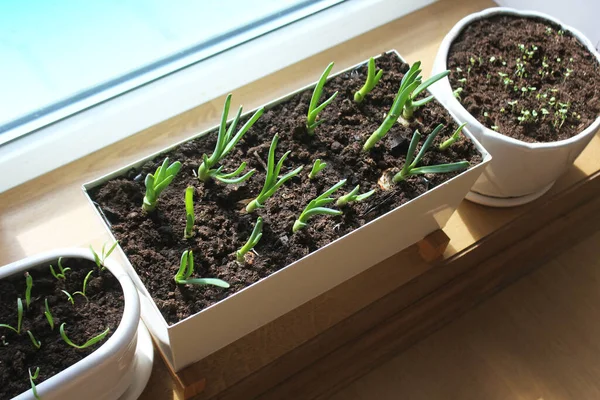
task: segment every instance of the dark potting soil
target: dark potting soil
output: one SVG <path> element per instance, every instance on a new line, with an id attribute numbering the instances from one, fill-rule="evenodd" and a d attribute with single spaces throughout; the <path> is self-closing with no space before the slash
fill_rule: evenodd
<path id="1" fill-rule="evenodd" d="M 513 16 L 494 16 L 471 23 L 454 41 L 449 51 L 447 63 L 451 73 L 449 78 L 453 90 L 462 88 L 459 99 L 465 108 L 484 125 L 505 135 L 527 142 L 549 142 L 567 139 L 581 132 L 600 115 L 600 66 L 596 58 L 569 32 L 560 30 L 560 26 L 536 19 Z"/>
<path id="2" fill-rule="evenodd" d="M 428 135 L 439 122 L 446 125 L 436 143 L 448 138 L 457 126 L 442 106 L 434 101 L 415 112 L 415 117 L 408 128 L 397 123 L 382 141 L 368 154 L 361 150 L 365 140 L 379 126 L 390 107 L 407 66 L 392 55 L 382 55 L 376 65 L 384 70 L 383 78 L 362 104 L 353 103 L 353 93 L 363 85 L 366 75 L 366 66 L 334 78 L 326 84 L 321 102 L 337 90 L 340 94 L 319 116 L 325 120 L 316 130 L 315 137 L 308 136 L 305 129 L 306 115 L 312 90 L 301 93 L 265 112 L 223 163 L 226 171 L 235 169 L 243 160 L 258 171 L 250 180 L 240 185 L 226 185 L 214 182 L 200 183 L 194 174 L 202 160 L 202 154 L 212 154 L 216 139 L 216 131 L 208 137 L 190 141 L 167 153 L 171 161 L 179 160 L 183 167 L 173 182 L 161 195 L 157 209 L 149 215 L 140 209 L 145 191 L 144 176 L 154 172 L 165 156 L 160 156 L 144 165 L 140 171 L 131 171 L 125 176 L 113 179 L 91 191 L 90 195 L 99 206 L 112 226 L 112 230 L 167 322 L 172 324 L 190 316 L 265 277 L 453 177 L 456 173 L 411 178 L 388 191 L 379 190 L 377 182 L 384 170 L 401 168 L 414 129 Z M 308 226 L 292 235 L 292 225 L 308 202 L 344 178 L 348 181 L 335 197 L 346 193 L 360 183 L 361 193 L 378 188 L 376 194 L 363 202 L 346 206 L 341 216 L 317 216 L 311 219 Z M 250 214 L 243 212 L 245 205 L 261 191 L 265 177 L 265 160 L 274 133 L 281 135 L 275 158 L 290 150 L 282 174 L 304 164 L 301 174 L 281 187 L 262 209 Z M 173 281 L 182 252 L 189 249 L 194 251 L 197 277 L 219 277 L 232 285 L 229 289 L 208 286 L 178 285 Z M 480 155 L 469 141 L 463 138 L 447 151 L 430 150 L 424 158 L 423 165 L 469 160 L 473 166 L 481 161 Z M 241 265 L 235 261 L 235 251 L 246 242 L 259 215 L 264 219 L 263 236 L 247 264 Z M 189 184 L 195 186 L 195 236 L 188 240 L 183 238 L 185 224 L 184 191 Z M 318 157 L 328 165 L 314 180 L 307 179 L 313 163 Z"/>
<path id="3" fill-rule="evenodd" d="M 96 264 L 87 260 L 63 258 L 63 267 L 72 269 L 66 273 L 66 280 L 58 280 L 51 275 L 48 265 L 52 264 L 56 269 L 57 263 L 53 262 L 28 271 L 33 279 L 30 309 L 25 306 L 25 277 L 19 274 L 0 280 L 0 323 L 17 327 L 17 298 L 22 298 L 24 313 L 20 335 L 6 328 L 0 328 L 0 399 L 9 399 L 31 389 L 28 372 L 29 367 L 33 374 L 38 366 L 40 370 L 36 385 L 44 381 L 86 357 L 106 342 L 117 328 L 121 320 L 124 304 L 122 289 L 117 279 L 107 270 L 99 272 Z M 59 334 L 59 326 L 66 322 L 65 331 L 71 341 L 80 345 L 110 327 L 110 332 L 104 340 L 86 349 L 79 350 L 65 343 Z M 81 295 L 74 295 L 75 305 L 71 304 L 62 290 L 72 293 L 82 290 L 84 278 L 92 268 L 95 272 L 88 281 L 86 293 L 88 301 Z M 53 331 L 44 315 L 45 307 L 46 298 L 55 324 Z M 40 350 L 35 348 L 27 332 L 29 329 L 41 344 Z"/>

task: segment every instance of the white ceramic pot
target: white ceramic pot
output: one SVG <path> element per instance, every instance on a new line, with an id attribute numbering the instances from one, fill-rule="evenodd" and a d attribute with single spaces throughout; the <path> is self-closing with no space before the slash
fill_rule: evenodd
<path id="1" fill-rule="evenodd" d="M 482 156 L 482 162 L 429 191 L 282 269 L 215 304 L 173 325 L 169 325 L 164 319 L 154 301 L 120 247 L 116 253 L 121 254 L 125 267 L 141 293 L 142 317 L 167 360 L 176 371 L 204 358 L 214 352 L 336 286 L 411 245 L 445 225 L 491 158 L 466 128 L 464 133 L 474 144 Z M 84 185 L 83 190 L 98 216 L 103 217 L 87 194 L 89 190 L 133 169 L 139 169 L 144 163 L 185 142 L 215 132 L 212 128 Z M 314 87 L 314 83 L 267 104 L 265 108 L 270 108 L 309 88 Z M 329 77 L 329 79 L 365 63 L 363 62 Z M 110 228 L 103 219 L 104 225 L 111 234 Z M 394 49 L 393 54 L 403 60 Z M 255 109 L 244 114 L 253 114 Z"/>
<path id="2" fill-rule="evenodd" d="M 118 280 L 123 290 L 125 304 L 121 321 L 117 329 L 112 335 L 101 347 L 85 358 L 52 377 L 37 385 L 38 396 L 44 400 L 79 400 L 88 398 L 96 400 L 117 400 L 132 386 L 132 381 L 135 375 L 136 365 L 136 352 L 138 337 L 138 325 L 140 321 L 140 306 L 137 291 L 135 287 L 128 276 L 118 264 L 111 260 L 106 260 L 105 266 Z M 40 267 L 47 268 L 50 262 L 54 262 L 60 257 L 94 260 L 89 249 L 68 248 L 53 251 L 24 259 L 0 268 L 0 279 Z M 30 390 L 14 398 L 14 400 L 36 400 Z"/>
<path id="3" fill-rule="evenodd" d="M 493 206 L 513 206 L 527 203 L 544 194 L 553 184 L 573 163 L 599 129 L 600 125 L 600 116 L 584 130 L 574 137 L 560 141 L 544 143 L 527 143 L 501 134 L 484 126 L 467 111 L 454 96 L 448 78 L 444 78 L 433 87 L 432 91 L 458 119 L 467 122 L 473 134 L 493 157 L 493 159 L 467 195 L 467 199 L 481 204 Z M 525 17 L 538 17 L 560 25 L 564 31 L 569 31 L 600 61 L 600 56 L 590 41 L 578 31 L 545 14 L 528 11 L 520 11 L 509 8 L 498 7 L 484 10 L 470 15 L 459 21 L 443 39 L 435 59 L 432 75 L 447 69 L 447 56 L 452 43 L 465 27 L 474 21 L 499 14 L 515 15 Z"/>

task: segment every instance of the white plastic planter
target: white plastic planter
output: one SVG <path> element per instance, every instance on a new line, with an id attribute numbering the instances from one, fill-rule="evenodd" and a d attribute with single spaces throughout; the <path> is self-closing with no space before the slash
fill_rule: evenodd
<path id="1" fill-rule="evenodd" d="M 127 275 L 120 266 L 113 261 L 107 260 L 105 266 L 118 280 L 123 290 L 125 304 L 121 321 L 118 328 L 102 346 L 85 358 L 52 377 L 37 385 L 38 394 L 42 400 L 60 400 L 94 398 L 96 400 L 117 400 L 128 391 L 136 374 L 136 353 L 138 337 L 138 325 L 140 321 L 140 307 L 137 290 Z M 88 249 L 69 248 L 57 250 L 21 260 L 0 268 L 0 279 L 16 274 L 22 274 L 37 267 L 45 268 L 60 257 L 86 259 L 94 261 Z M 29 390 L 14 398 L 14 400 L 35 400 L 32 391 Z"/>
<path id="2" fill-rule="evenodd" d="M 572 164 L 600 128 L 600 116 L 591 125 L 574 137 L 561 141 L 542 143 L 527 143 L 501 134 L 484 126 L 467 111 L 454 96 L 448 78 L 444 78 L 433 87 L 432 91 L 458 119 L 467 122 L 472 133 L 493 157 L 493 161 L 489 163 L 485 171 L 477 181 L 466 198 L 481 204 L 493 206 L 513 206 L 527 203 L 543 195 L 553 184 Z M 600 56 L 590 41 L 578 31 L 545 14 L 527 11 L 519 11 L 509 8 L 497 7 L 472 14 L 459 21 L 443 39 L 435 59 L 432 75 L 447 69 L 447 59 L 449 50 L 455 38 L 472 22 L 500 14 L 542 18 L 561 26 L 563 30 L 569 31 L 600 61 Z"/>
<path id="3" fill-rule="evenodd" d="M 482 155 L 482 162 L 441 185 L 376 219 L 339 239 L 202 311 L 170 326 L 165 321 L 148 291 L 120 248 L 118 252 L 124 259 L 124 265 L 141 293 L 142 317 L 165 356 L 176 371 L 204 358 L 214 352 L 345 281 L 416 242 L 435 230 L 444 226 L 491 158 L 468 131 L 464 130 L 465 135 L 471 140 Z M 201 137 L 216 130 L 213 128 L 122 168 L 83 186 L 85 192 L 111 179 L 124 174 L 133 168 L 137 169 L 150 160 L 190 139 Z M 264 106 L 268 109 L 309 88 L 314 87 L 314 83 Z M 361 63 L 332 76 L 354 69 Z M 390 52 L 402 59 L 394 49 Z M 97 209 L 98 217 L 103 218 Z M 245 115 L 256 112 L 252 110 Z"/>

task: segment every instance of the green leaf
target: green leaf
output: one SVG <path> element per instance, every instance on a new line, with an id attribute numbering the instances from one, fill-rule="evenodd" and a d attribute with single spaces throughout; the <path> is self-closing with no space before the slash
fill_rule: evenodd
<path id="1" fill-rule="evenodd" d="M 104 257 L 103 261 L 107 259 L 114 250 L 116 247 L 118 243 L 118 241 L 115 241 L 108 251 L 104 256 Z"/>
<path id="2" fill-rule="evenodd" d="M 432 132 L 427 138 L 421 148 L 419 152 L 414 160 L 411 164 L 409 168 L 414 168 L 421 160 L 432 144 L 439 132 L 444 128 L 444 124 L 438 124 Z"/>
<path id="3" fill-rule="evenodd" d="M 421 138 L 421 136 L 418 130 L 415 130 L 415 131 L 411 140 L 407 154 L 404 166 L 402 169 L 403 173 L 406 174 L 410 168 L 411 165 L 416 151 L 416 149 Z"/>
<path id="4" fill-rule="evenodd" d="M 450 71 L 446 70 L 431 77 L 425 81 L 416 88 L 412 94 L 412 98 L 416 98 L 420 93 L 439 80 L 449 75 Z"/>
<path id="5" fill-rule="evenodd" d="M 84 349 L 89 347 L 103 340 L 107 336 L 110 331 L 110 327 L 96 336 L 90 339 L 82 345 L 78 345 L 74 343 L 70 340 L 66 334 L 65 329 L 66 323 L 62 323 L 60 327 L 60 334 L 63 340 L 69 345 L 78 349 Z"/>
<path id="6" fill-rule="evenodd" d="M 203 285 L 209 285 L 216 286 L 224 288 L 229 288 L 230 286 L 228 283 L 222 280 L 214 278 L 195 278 L 193 279 L 187 279 L 178 283 L 182 284 Z"/>
<path id="7" fill-rule="evenodd" d="M 427 166 L 411 169 L 410 172 L 411 175 L 418 174 L 424 174 L 445 173 L 452 172 L 460 170 L 467 169 L 470 165 L 468 161 L 463 161 L 459 162 L 446 164 L 443 164 L 431 166 Z"/>

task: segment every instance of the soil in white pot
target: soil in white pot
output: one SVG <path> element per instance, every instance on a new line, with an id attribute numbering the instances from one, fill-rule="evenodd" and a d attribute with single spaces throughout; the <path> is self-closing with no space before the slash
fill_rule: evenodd
<path id="1" fill-rule="evenodd" d="M 449 49 L 447 64 L 451 72 L 449 77 L 452 90 L 459 90 L 458 97 L 463 106 L 482 124 L 505 135 L 527 142 L 551 142 L 570 138 L 578 134 L 595 121 L 600 112 L 600 66 L 595 56 L 570 33 L 562 30 L 560 26 L 538 18 L 527 18 L 509 15 L 496 15 L 470 23 L 456 38 Z"/>

